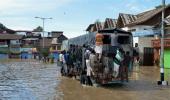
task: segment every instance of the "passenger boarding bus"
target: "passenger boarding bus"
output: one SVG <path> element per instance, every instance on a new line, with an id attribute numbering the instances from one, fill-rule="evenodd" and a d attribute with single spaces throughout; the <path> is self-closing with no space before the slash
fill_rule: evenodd
<path id="1" fill-rule="evenodd" d="M 128 67 L 127 65 L 128 69 L 126 71 L 121 69 L 124 67 L 124 66 L 122 62 L 124 58 L 125 53 L 129 52 L 130 59 L 131 58 L 132 58 L 133 52 L 133 38 L 131 33 L 129 32 L 124 31 L 120 29 L 114 28 L 116 29 L 112 29 L 102 30 L 96 32 L 90 33 L 83 35 L 67 40 L 67 47 L 66 44 L 62 44 L 66 46 L 63 46 L 69 48 L 69 44 L 82 46 L 84 44 L 88 45 L 90 48 L 95 49 L 96 45 L 95 43 L 96 39 L 96 34 L 102 34 L 103 38 L 102 39 L 103 42 L 102 47 L 102 55 L 101 60 L 95 59 L 94 61 L 94 58 L 92 64 L 93 62 L 92 70 L 93 74 L 91 75 L 91 79 L 93 83 L 101 84 L 118 83 L 122 83 L 124 79 L 123 78 L 129 76 L 127 76 L 130 71 L 132 71 L 132 59 L 129 62 Z M 80 73 L 76 75 L 81 75 Z M 84 56 L 83 54 L 82 52 L 82 56 Z M 81 63 L 83 64 L 85 63 Z M 84 66 L 86 65 L 82 65 Z"/>

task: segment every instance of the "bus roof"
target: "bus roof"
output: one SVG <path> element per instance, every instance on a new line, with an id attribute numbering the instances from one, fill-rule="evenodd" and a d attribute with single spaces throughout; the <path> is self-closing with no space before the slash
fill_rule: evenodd
<path id="1" fill-rule="evenodd" d="M 114 34 L 118 33 L 119 35 L 119 33 L 124 34 L 130 34 L 131 35 L 133 33 L 129 32 L 119 29 L 115 28 L 113 29 L 109 29 L 99 30 L 98 33 L 116 33 Z"/>

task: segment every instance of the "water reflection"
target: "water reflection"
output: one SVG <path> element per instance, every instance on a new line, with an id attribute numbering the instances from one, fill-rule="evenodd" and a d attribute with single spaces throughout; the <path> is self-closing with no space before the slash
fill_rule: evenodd
<path id="1" fill-rule="evenodd" d="M 29 61 L 30 62 L 17 62 L 1 63 L 0 66 L 0 100 L 2 99 L 3 100 L 52 100 L 56 98 L 58 93 L 56 92 L 60 92 L 55 88 L 58 86 L 60 79 L 59 80 L 60 75 L 59 73 L 59 69 L 56 64 L 50 65 L 45 65 L 41 63 L 37 62 L 33 62 Z"/>

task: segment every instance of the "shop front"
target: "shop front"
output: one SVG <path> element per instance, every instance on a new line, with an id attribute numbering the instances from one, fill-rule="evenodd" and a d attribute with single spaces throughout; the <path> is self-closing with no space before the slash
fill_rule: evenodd
<path id="1" fill-rule="evenodd" d="M 32 59 L 32 48 L 21 48 L 21 59 Z"/>
<path id="2" fill-rule="evenodd" d="M 164 39 L 164 67 L 166 68 L 170 68 L 170 38 L 166 38 L 168 39 Z M 154 39 L 156 40 L 152 40 L 152 45 L 154 49 L 154 63 L 159 66 L 160 56 L 160 52 L 161 44 L 160 39 Z"/>

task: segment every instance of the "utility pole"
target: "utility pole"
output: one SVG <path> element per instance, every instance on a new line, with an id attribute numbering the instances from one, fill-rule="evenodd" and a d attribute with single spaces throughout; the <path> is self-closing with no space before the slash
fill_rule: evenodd
<path id="1" fill-rule="evenodd" d="M 168 85 L 168 82 L 164 80 L 164 40 L 165 28 L 164 23 L 165 25 L 164 21 L 165 17 L 165 0 L 162 0 L 162 15 L 161 28 L 161 49 L 160 62 L 160 81 L 158 81 L 158 85 Z"/>
<path id="2" fill-rule="evenodd" d="M 42 20 L 43 22 L 43 49 L 44 47 L 44 39 L 45 27 L 45 20 L 47 19 L 51 19 L 53 18 L 48 18 L 40 17 L 36 17 L 34 18 L 38 18 Z"/>

